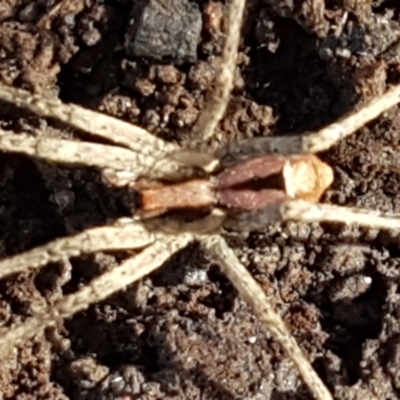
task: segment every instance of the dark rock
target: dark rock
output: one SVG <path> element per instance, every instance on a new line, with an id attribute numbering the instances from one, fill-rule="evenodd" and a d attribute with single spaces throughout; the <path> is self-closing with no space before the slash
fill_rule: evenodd
<path id="1" fill-rule="evenodd" d="M 187 62 L 194 62 L 197 58 L 197 46 L 199 42 L 202 25 L 202 20 L 201 13 L 197 5 L 186 0 L 168 0 L 164 1 L 156 0 L 151 0 L 146 4 L 141 2 L 135 6 L 132 12 L 132 25 L 129 29 L 126 36 L 125 46 L 127 54 L 131 56 L 142 57 L 146 57 L 158 60 L 166 59 L 171 61 L 175 64 L 181 64 Z"/>

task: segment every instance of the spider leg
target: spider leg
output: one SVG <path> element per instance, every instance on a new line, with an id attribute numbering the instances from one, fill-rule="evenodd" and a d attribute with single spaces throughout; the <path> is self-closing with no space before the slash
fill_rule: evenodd
<path id="1" fill-rule="evenodd" d="M 92 136 L 102 138 L 128 148 L 136 152 L 155 155 L 161 153 L 177 150 L 177 146 L 165 142 L 152 135 L 145 130 L 136 126 L 113 117 L 72 104 L 65 104 L 55 98 L 43 97 L 39 95 L 33 95 L 26 91 L 0 84 L 0 99 L 26 109 L 42 117 L 54 118 L 84 131 Z"/>
<path id="2" fill-rule="evenodd" d="M 327 150 L 346 137 L 352 134 L 363 126 L 400 102 L 400 85 L 396 85 L 385 93 L 347 115 L 343 117 L 338 121 L 327 126 L 315 132 L 311 132 L 301 135 L 265 137 L 247 139 L 235 144 L 231 144 L 222 150 L 220 156 L 222 160 L 222 165 L 230 165 L 259 155 L 271 153 L 290 154 L 315 153 L 321 152 Z"/>
<path id="3" fill-rule="evenodd" d="M 220 67 L 215 80 L 213 89 L 209 96 L 208 100 L 197 121 L 193 129 L 193 137 L 198 138 L 204 141 L 208 140 L 213 136 L 215 129 L 225 113 L 229 99 L 229 96 L 233 88 L 234 84 L 236 65 L 238 50 L 241 34 L 241 29 L 246 0 L 231 0 L 229 7 L 228 21 L 227 22 L 228 27 L 220 64 Z M 197 149 L 198 143 L 195 144 Z"/>
<path id="4" fill-rule="evenodd" d="M 298 220 L 308 222 L 327 222 L 340 223 L 348 225 L 352 224 L 356 224 L 370 228 L 400 230 L 400 215 L 383 213 L 364 209 L 325 204 L 314 203 L 298 200 L 283 203 L 280 208 L 280 212 L 282 220 Z"/>
<path id="5" fill-rule="evenodd" d="M 103 170 L 123 171 L 130 174 L 130 179 L 133 180 L 141 176 L 146 176 L 153 179 L 163 178 L 178 179 L 182 179 L 192 176 L 193 170 L 192 166 L 187 166 L 172 158 L 163 153 L 163 156 L 146 154 L 119 147 L 103 144 L 42 137 L 34 137 L 30 135 L 11 133 L 0 128 L 0 151 L 17 153 L 40 158 L 51 162 L 96 167 Z"/>
<path id="6" fill-rule="evenodd" d="M 8 131 L 0 130 L 0 150 L 30 155 L 55 162 L 86 165 L 102 168 L 135 172 L 136 176 L 146 176 L 156 180 L 161 177 L 165 179 L 181 179 L 192 176 L 192 168 L 200 168 L 210 172 L 219 166 L 215 158 L 205 153 L 181 151 L 179 147 L 157 138 L 145 130 L 136 126 L 107 115 L 71 104 L 65 104 L 57 99 L 35 96 L 23 90 L 9 87 L 0 83 L 0 99 L 17 105 L 41 116 L 54 118 L 82 130 L 95 137 L 99 137 L 122 147 L 40 137 L 36 138 L 24 134 L 13 135 Z"/>
<path id="7" fill-rule="evenodd" d="M 31 269 L 38 269 L 46 264 L 77 256 L 84 254 L 94 253 L 98 251 L 110 251 L 139 249 L 148 246 L 154 242 L 157 236 L 147 229 L 140 223 L 128 218 L 122 218 L 111 226 L 107 226 L 92 228 L 76 235 L 55 240 L 45 245 L 0 261 L 0 279 L 11 274 Z"/>
<path id="8" fill-rule="evenodd" d="M 225 228 L 237 230 L 243 230 L 247 231 L 264 228 L 266 226 L 284 221 L 295 220 L 305 222 L 326 222 L 339 223 L 347 225 L 356 224 L 370 228 L 377 229 L 387 229 L 400 230 L 400 215 L 383 213 L 370 210 L 353 207 L 348 207 L 310 202 L 301 200 L 291 200 L 273 203 L 262 209 L 236 213 L 231 213 L 223 224 Z"/>
<path id="9" fill-rule="evenodd" d="M 355 110 L 348 115 L 343 117 L 336 122 L 316 132 L 309 133 L 304 136 L 301 152 L 317 153 L 327 150 L 343 139 L 352 134 L 364 126 L 378 117 L 384 112 L 397 105 L 400 101 L 400 85 L 396 85 L 387 91 L 366 104 Z"/>
<path id="10" fill-rule="evenodd" d="M 189 234 L 182 234 L 178 236 L 158 236 L 158 240 L 145 249 L 140 253 L 126 260 L 119 266 L 95 279 L 89 284 L 75 293 L 63 297 L 54 304 L 45 308 L 44 310 L 25 321 L 10 328 L 5 328 L 0 330 L 0 354 L 6 354 L 14 350 L 17 345 L 35 336 L 44 329 L 87 308 L 92 304 L 103 300 L 114 293 L 121 290 L 136 281 L 160 267 L 169 257 L 187 245 L 194 238 Z"/>
<path id="11" fill-rule="evenodd" d="M 0 129 L 0 150 L 7 152 L 12 152 L 41 158 L 53 162 L 83 165 L 101 168 L 110 168 L 127 171 L 136 172 L 138 175 L 153 168 L 154 159 L 149 156 L 144 157 L 143 155 L 124 148 L 95 143 L 74 141 L 62 139 L 57 139 L 42 137 L 37 138 L 26 134 L 17 134 L 6 131 Z"/>
<path id="12" fill-rule="evenodd" d="M 256 282 L 248 271 L 240 262 L 232 250 L 227 244 L 224 239 L 216 235 L 214 235 L 200 241 L 211 253 L 214 259 L 249 305 L 253 308 L 259 319 L 272 334 L 274 338 L 282 347 L 288 356 L 295 365 L 304 381 L 308 386 L 310 390 L 318 400 L 332 400 L 334 399 L 301 350 L 280 316 L 273 308 L 270 301 L 262 289 Z"/>

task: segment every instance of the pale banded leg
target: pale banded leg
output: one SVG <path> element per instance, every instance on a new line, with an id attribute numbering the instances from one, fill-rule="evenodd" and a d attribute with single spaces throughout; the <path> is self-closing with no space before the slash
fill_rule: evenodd
<path id="1" fill-rule="evenodd" d="M 26 134 L 17 134 L 6 131 L 0 129 L 0 150 L 6 152 L 17 153 L 40 158 L 52 162 L 74 164 L 81 166 L 91 166 L 101 168 L 112 168 L 119 170 L 141 173 L 147 172 L 155 162 L 155 159 L 149 156 L 145 156 L 140 153 L 134 152 L 125 148 L 95 143 L 75 141 L 42 137 L 37 138 Z"/>
<path id="2" fill-rule="evenodd" d="M 73 257 L 77 257 L 83 254 L 94 253 L 98 251 L 115 251 L 140 249 L 150 245 L 157 239 L 157 235 L 146 229 L 140 222 L 136 222 L 130 219 L 122 218 L 113 225 L 93 228 L 87 230 L 74 236 L 58 239 L 45 245 L 0 261 L 0 279 L 11 274 L 29 270 L 38 269 L 50 263 Z"/>
<path id="3" fill-rule="evenodd" d="M 33 95 L 26 91 L 0 84 L 0 99 L 26 109 L 40 116 L 53 118 L 68 124 L 82 130 L 95 137 L 99 137 L 108 140 L 137 152 L 145 154 L 150 154 L 155 157 L 160 153 L 165 153 L 177 150 L 180 148 L 155 137 L 145 130 L 136 126 L 113 117 L 72 104 L 65 104 L 55 98 L 43 97 L 39 95 Z"/>
<path id="4" fill-rule="evenodd" d="M 345 224 L 347 225 L 354 224 L 374 229 L 391 229 L 400 231 L 400 215 L 382 213 L 365 209 L 354 208 L 325 204 L 312 203 L 298 200 L 285 203 L 281 206 L 280 211 L 282 220 L 295 220 L 307 222 L 329 222 Z"/>
<path id="5" fill-rule="evenodd" d="M 101 301 L 147 275 L 161 266 L 172 255 L 187 245 L 194 237 L 189 234 L 183 234 L 176 236 L 168 236 L 158 235 L 156 242 L 152 244 L 137 255 L 130 258 L 117 267 L 95 279 L 86 286 L 75 293 L 62 298 L 53 305 L 49 306 L 39 313 L 25 321 L 10 328 L 0 329 L 0 354 L 6 354 L 14 350 L 16 346 L 33 337 L 41 333 L 44 328 L 53 325 L 57 322 L 74 315 L 74 314 L 87 308 L 92 304 Z"/>
<path id="6" fill-rule="evenodd" d="M 211 253 L 216 262 L 222 269 L 244 299 L 253 309 L 259 319 L 272 334 L 274 338 L 282 347 L 287 355 L 293 362 L 302 378 L 313 394 L 319 400 L 333 400 L 332 396 L 307 359 L 301 350 L 280 316 L 275 312 L 263 290 L 256 282 L 248 271 L 240 262 L 232 250 L 220 236 L 215 235 L 201 241 L 202 243 Z"/>
<path id="7" fill-rule="evenodd" d="M 316 203 L 300 200 L 294 200 L 281 203 L 277 203 L 263 209 L 249 212 L 243 212 L 230 215 L 224 223 L 225 228 L 237 230 L 247 230 L 262 229 L 269 225 L 284 221 L 288 221 L 292 220 L 306 222 L 327 222 L 338 223 L 347 225 L 356 224 L 369 228 L 376 229 L 391 229 L 400 231 L 400 215 L 389 214 L 363 209 Z"/>
<path id="8" fill-rule="evenodd" d="M 12 133 L 0 129 L 0 151 L 23 154 L 43 159 L 51 162 L 96 167 L 100 169 L 109 169 L 121 171 L 130 172 L 133 180 L 142 175 L 152 179 L 163 178 L 184 178 L 192 175 L 192 167 L 183 165 L 176 157 L 169 157 L 164 153 L 162 157 L 150 155 L 120 147 L 102 144 L 69 140 L 40 137 L 34 137 L 30 135 Z"/>
<path id="9" fill-rule="evenodd" d="M 229 6 L 229 11 L 227 23 L 228 27 L 220 64 L 220 67 L 214 82 L 214 87 L 208 98 L 207 103 L 201 113 L 193 129 L 193 137 L 205 141 L 213 137 L 215 129 L 225 113 L 229 99 L 229 97 L 234 85 L 237 55 L 241 34 L 241 29 L 246 0 L 231 0 Z"/>
<path id="10" fill-rule="evenodd" d="M 180 147 L 157 138 L 143 129 L 115 118 L 71 104 L 65 104 L 57 99 L 43 98 L 31 94 L 23 90 L 10 87 L 0 84 L 0 100 L 5 100 L 36 113 L 41 116 L 54 118 L 83 130 L 93 136 L 105 139 L 123 147 L 112 146 L 108 145 L 41 137 L 37 138 L 22 134 L 14 135 L 9 131 L 0 130 L 0 151 L 13 152 L 33 156 L 54 162 L 84 165 L 123 171 L 134 172 L 136 176 L 145 176 L 152 179 L 183 179 L 193 175 L 192 167 L 201 168 L 211 173 L 218 165 L 218 161 L 213 157 L 205 153 L 181 151 Z"/>
<path id="11" fill-rule="evenodd" d="M 300 135 L 252 138 L 244 140 L 238 143 L 227 146 L 222 152 L 223 164 L 228 165 L 234 160 L 235 163 L 258 155 L 269 153 L 291 154 L 312 153 L 321 152 L 327 150 L 341 140 L 350 135 L 380 115 L 400 102 L 400 85 L 396 85 L 385 93 L 364 105 L 359 109 L 352 112 L 338 121 L 318 131 Z"/>

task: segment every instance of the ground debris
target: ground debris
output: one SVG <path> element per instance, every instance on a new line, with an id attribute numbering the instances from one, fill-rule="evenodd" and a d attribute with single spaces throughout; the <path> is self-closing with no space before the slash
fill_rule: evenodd
<path id="1" fill-rule="evenodd" d="M 202 25 L 201 13 L 197 5 L 187 0 L 170 0 L 166 1 L 154 0 L 150 0 L 147 4 L 139 2 L 133 9 L 131 20 L 132 25 L 127 32 L 125 46 L 128 55 L 139 57 L 144 57 L 159 60 L 163 60 L 167 59 L 178 65 L 187 62 L 194 62 L 197 58 L 197 46 L 199 42 Z"/>

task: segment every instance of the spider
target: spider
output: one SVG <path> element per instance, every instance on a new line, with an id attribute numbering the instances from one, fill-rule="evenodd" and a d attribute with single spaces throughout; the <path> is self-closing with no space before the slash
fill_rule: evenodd
<path id="1" fill-rule="evenodd" d="M 270 137 L 251 139 L 228 145 L 214 155 L 194 150 L 183 150 L 178 146 L 159 139 L 140 128 L 111 117 L 73 105 L 64 104 L 58 100 L 34 95 L 19 89 L 0 85 L 0 98 L 44 117 L 57 119 L 95 136 L 115 143 L 111 145 L 31 136 L 26 134 L 0 130 L 0 151 L 18 153 L 56 163 L 75 164 L 101 168 L 109 182 L 119 186 L 130 185 L 141 193 L 142 204 L 139 212 L 131 218 L 122 218 L 110 225 L 88 229 L 74 236 L 58 239 L 45 245 L 0 261 L 0 279 L 23 271 L 39 269 L 50 263 L 101 251 L 129 251 L 134 252 L 117 267 L 105 273 L 74 293 L 64 296 L 53 305 L 45 307 L 26 320 L 0 332 L 0 352 L 5 355 L 12 349 L 45 329 L 104 299 L 146 276 L 158 268 L 173 255 L 193 241 L 198 241 L 210 254 L 252 309 L 265 328 L 282 347 L 315 398 L 327 400 L 333 397 L 304 354 L 272 305 L 271 300 L 242 264 L 220 234 L 226 228 L 249 230 L 279 221 L 329 222 L 361 225 L 374 228 L 400 229 L 400 217 L 359 209 L 315 203 L 331 182 L 330 168 L 309 154 L 328 149 L 400 101 L 400 85 L 388 90 L 385 94 L 320 131 L 296 136 Z M 221 70 L 206 108 L 199 117 L 194 129 L 196 135 L 206 141 L 212 137 L 216 125 L 223 115 L 233 84 L 233 78 L 244 5 L 244 0 L 233 0 L 230 6 L 227 37 L 222 57 Z M 235 191 L 224 204 L 213 197 L 204 204 L 198 199 L 209 190 L 209 177 L 218 171 L 236 177 L 246 173 L 258 178 L 252 163 L 261 161 L 260 166 L 268 163 L 267 176 L 276 166 L 276 172 L 284 175 L 284 184 L 277 197 L 263 195 L 259 198 L 262 204 L 243 205 L 244 200 L 237 200 L 241 194 L 248 195 L 248 191 Z M 195 182 L 196 195 L 188 197 L 185 205 L 160 206 L 155 199 L 162 192 L 161 204 L 172 190 L 179 188 L 184 190 L 178 198 L 184 199 L 191 183 Z M 317 167 L 309 167 L 307 171 L 315 174 L 311 189 L 296 171 L 296 159 L 306 160 L 306 165 L 317 163 Z M 171 208 L 203 208 L 201 215 L 187 219 L 180 217 L 180 212 L 164 215 Z M 145 182 L 139 183 L 142 177 L 156 182 L 154 187 Z M 226 207 L 213 208 L 215 204 Z"/>

